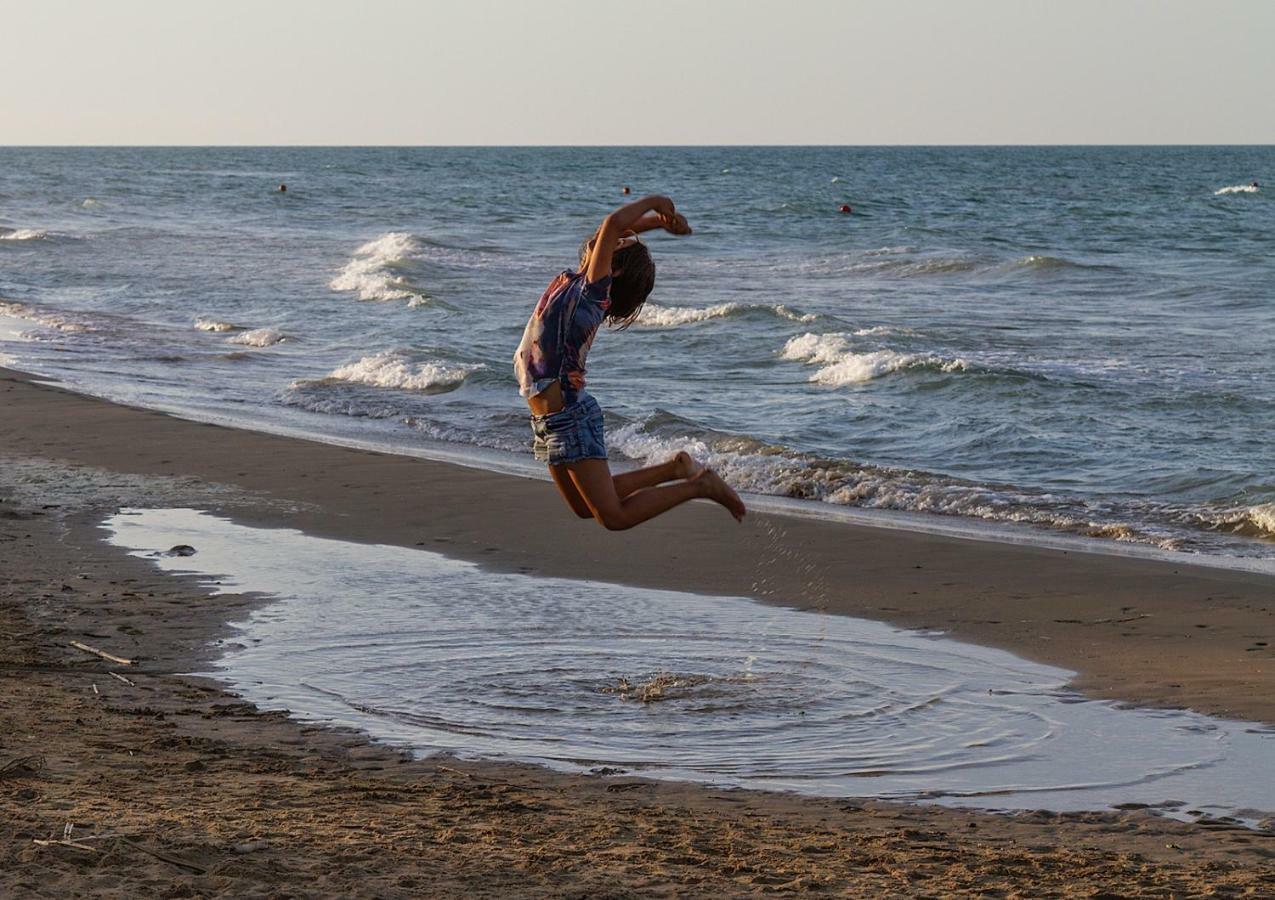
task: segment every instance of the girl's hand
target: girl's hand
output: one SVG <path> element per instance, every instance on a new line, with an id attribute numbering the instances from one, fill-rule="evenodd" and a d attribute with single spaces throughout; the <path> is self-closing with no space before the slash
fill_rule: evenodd
<path id="1" fill-rule="evenodd" d="M 652 195 L 643 201 L 650 210 L 654 212 L 662 219 L 672 219 L 676 214 L 674 203 L 669 197 L 662 195 Z"/>
<path id="2" fill-rule="evenodd" d="M 660 221 L 663 228 L 670 233 L 676 235 L 683 236 L 692 234 L 692 230 L 685 216 L 679 213 L 675 213 L 670 217 L 660 216 Z"/>

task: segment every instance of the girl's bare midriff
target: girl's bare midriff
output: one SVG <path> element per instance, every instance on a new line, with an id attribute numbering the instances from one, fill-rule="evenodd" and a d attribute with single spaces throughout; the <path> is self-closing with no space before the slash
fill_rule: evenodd
<path id="1" fill-rule="evenodd" d="M 540 416 L 555 413 L 561 410 L 564 406 L 561 385 L 555 382 L 543 391 L 526 399 L 532 414 Z"/>

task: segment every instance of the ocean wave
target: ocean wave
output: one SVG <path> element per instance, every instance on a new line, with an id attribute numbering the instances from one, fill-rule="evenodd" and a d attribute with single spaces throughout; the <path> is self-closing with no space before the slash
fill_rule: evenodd
<path id="1" fill-rule="evenodd" d="M 480 364 L 465 364 L 430 361 L 415 363 L 398 351 L 384 351 L 337 368 L 326 376 L 325 381 L 340 381 L 376 387 L 416 391 L 434 391 L 458 387 L 471 373 L 486 368 Z"/>
<path id="2" fill-rule="evenodd" d="M 962 359 L 946 360 L 931 354 L 905 353 L 887 349 L 864 351 L 853 350 L 846 335 L 837 333 L 827 334 L 806 333 L 789 339 L 780 353 L 782 358 L 819 366 L 818 370 L 808 378 L 812 382 L 834 386 L 866 382 L 884 375 L 906 369 L 929 368 L 947 372 L 964 371 L 969 365 Z"/>
<path id="3" fill-rule="evenodd" d="M 1202 548 L 1206 532 L 1275 542 L 1275 502 L 1244 505 L 1205 503 L 1168 503 L 1156 500 L 1087 498 L 1001 484 L 985 484 L 936 473 L 816 456 L 750 437 L 707 430 L 677 416 L 658 411 L 644 420 L 607 428 L 608 448 L 645 466 L 662 462 L 683 450 L 718 470 L 736 489 L 754 493 L 844 506 L 977 519 L 996 523 L 1026 525 L 1074 535 L 1147 545 L 1167 550 L 1189 550 Z"/>
<path id="4" fill-rule="evenodd" d="M 818 319 L 817 315 L 800 313 L 781 304 L 747 304 L 730 302 L 707 307 L 691 307 L 667 306 L 651 303 L 645 305 L 636 322 L 638 326 L 650 328 L 667 328 L 719 318 L 729 317 L 756 312 L 768 313 L 794 322 L 807 323 Z"/>
<path id="5" fill-rule="evenodd" d="M 195 320 L 194 327 L 198 330 L 206 332 L 221 333 L 239 330 L 240 326 L 227 322 L 207 317 L 200 317 Z"/>
<path id="6" fill-rule="evenodd" d="M 1239 185 L 1223 187 L 1214 192 L 1214 196 L 1237 194 L 1252 194 L 1260 192 L 1260 187 L 1250 184 L 1246 185 Z"/>
<path id="7" fill-rule="evenodd" d="M 227 343 L 260 348 L 267 347 L 288 340 L 287 336 L 276 329 L 267 327 L 263 327 L 242 332 L 226 339 Z"/>
<path id="8" fill-rule="evenodd" d="M 395 268 L 419 257 L 423 244 L 414 236 L 405 232 L 389 232 L 359 247 L 352 258 L 328 284 L 333 290 L 357 293 L 359 299 L 365 301 L 385 301 L 407 299 L 425 294 Z"/>

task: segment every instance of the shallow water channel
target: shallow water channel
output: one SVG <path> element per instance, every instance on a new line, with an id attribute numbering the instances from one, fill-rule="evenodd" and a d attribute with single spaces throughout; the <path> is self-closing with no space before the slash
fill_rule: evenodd
<path id="1" fill-rule="evenodd" d="M 611 766 L 635 775 L 836 796 L 901 798 L 994 809 L 1101 809 L 1138 802 L 1180 817 L 1229 816 L 1254 824 L 1275 810 L 1275 729 L 1174 711 L 1131 709 L 1083 698 L 1064 687 L 1073 673 L 1019 659 L 1009 653 L 861 619 L 793 610 L 755 601 L 496 572 L 430 551 L 315 538 L 296 531 L 253 528 L 192 509 L 126 510 L 106 521 L 111 541 L 166 570 L 201 575 L 220 592 L 261 592 L 277 598 L 251 612 L 212 673 L 262 708 L 285 708 L 301 719 L 352 727 L 419 753 L 530 761 L 568 772 Z M 178 543 L 195 547 L 193 557 L 165 555 Z"/>

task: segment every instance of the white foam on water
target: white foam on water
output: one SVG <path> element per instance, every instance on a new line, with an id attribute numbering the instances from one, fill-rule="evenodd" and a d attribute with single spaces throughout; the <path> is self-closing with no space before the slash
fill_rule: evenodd
<path id="1" fill-rule="evenodd" d="M 820 367 L 808 378 L 812 382 L 834 386 L 862 383 L 897 371 L 914 368 L 934 368 L 946 372 L 964 371 L 969 365 L 962 359 L 945 360 L 930 354 L 905 353 L 888 349 L 865 351 L 855 351 L 846 335 L 837 333 L 814 334 L 808 333 L 789 339 L 780 353 L 782 358 L 814 365 Z"/>
<path id="2" fill-rule="evenodd" d="M 226 343 L 261 348 L 272 346 L 288 339 L 286 335 L 274 328 L 264 327 L 241 332 L 226 339 Z"/>
<path id="3" fill-rule="evenodd" d="M 15 241 L 43 240 L 53 236 L 52 232 L 41 229 L 22 228 L 12 229 L 0 227 L 0 240 Z"/>
<path id="4" fill-rule="evenodd" d="M 238 330 L 239 326 L 232 323 L 209 317 L 200 317 L 195 320 L 194 327 L 198 330 L 206 332 L 219 333 L 228 332 Z"/>
<path id="5" fill-rule="evenodd" d="M 406 279 L 394 269 L 395 265 L 417 258 L 421 251 L 421 244 L 412 234 L 404 232 L 389 232 L 359 247 L 353 257 L 328 284 L 333 290 L 355 292 L 362 301 L 379 301 L 407 299 L 420 295 L 420 291 L 413 289 Z"/>
<path id="6" fill-rule="evenodd" d="M 816 315 L 798 313 L 781 304 L 747 304 L 731 302 L 704 307 L 668 306 L 648 302 L 643 308 L 635 324 L 647 328 L 666 328 L 732 316 L 753 311 L 765 312 L 795 322 L 807 323 L 818 319 Z"/>
<path id="7" fill-rule="evenodd" d="M 434 361 L 414 362 L 400 352 L 394 351 L 384 351 L 336 368 L 328 375 L 326 379 L 403 390 L 426 391 L 443 387 L 452 387 L 460 385 L 470 373 L 485 368 L 480 364 L 468 364 L 446 363 Z"/>
<path id="8" fill-rule="evenodd" d="M 1214 192 L 1214 196 L 1222 195 L 1259 193 L 1261 188 L 1248 183 L 1248 185 L 1239 185 L 1224 187 Z"/>
<path id="9" fill-rule="evenodd" d="M 1268 503 L 1252 506 L 1247 509 L 1248 519 L 1259 529 L 1269 536 L 1275 537 L 1275 503 Z"/>
<path id="10" fill-rule="evenodd" d="M 762 605 L 745 598 L 710 597 L 592 582 L 498 573 L 422 550 L 317 539 L 295 531 L 251 528 L 196 510 L 126 510 L 105 522 L 112 542 L 170 571 L 198 574 L 220 592 L 261 592 L 279 599 L 252 612 L 215 673 L 249 701 L 309 721 L 355 728 L 415 752 L 530 761 L 570 772 L 614 765 L 637 775 L 835 796 L 872 796 L 998 809 L 1106 809 L 1122 803 L 1146 803 L 1175 815 L 1187 810 L 1254 823 L 1275 809 L 1275 781 L 1260 776 L 1275 764 L 1275 731 L 1176 711 L 1130 709 L 1079 697 L 1064 687 L 1073 673 L 1023 660 L 1008 653 L 860 619 Z M 195 547 L 195 555 L 178 559 L 163 552 L 177 543 Z M 786 551 L 772 534 L 773 565 Z"/>
<path id="11" fill-rule="evenodd" d="M 66 334 L 74 334 L 90 332 L 94 330 L 90 325 L 67 314 L 50 310 L 39 309 L 20 303 L 0 300 L 0 315 L 28 322 Z"/>
<path id="12" fill-rule="evenodd" d="M 1205 507 L 1190 507 L 1179 514 L 1179 518 L 1195 517 L 1206 527 L 1228 531 L 1253 537 L 1275 539 L 1275 503 L 1264 503 L 1218 510 Z"/>

